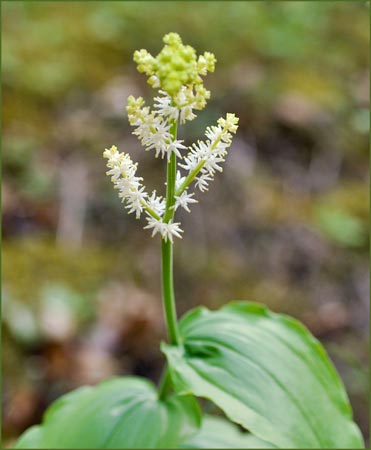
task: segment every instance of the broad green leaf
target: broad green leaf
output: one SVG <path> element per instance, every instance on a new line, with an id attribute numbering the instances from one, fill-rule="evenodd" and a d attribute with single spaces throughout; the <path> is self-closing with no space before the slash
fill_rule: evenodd
<path id="1" fill-rule="evenodd" d="M 181 445 L 181 448 L 208 449 L 230 449 L 234 448 L 239 449 L 246 449 L 275 448 L 274 446 L 257 438 L 249 433 L 244 433 L 239 430 L 236 425 L 222 418 L 207 415 L 202 419 L 202 427 L 198 433 Z"/>
<path id="2" fill-rule="evenodd" d="M 42 425 L 28 430 L 17 443 L 16 448 L 57 448 L 92 449 L 173 448 L 177 446 L 196 431 L 200 425 L 201 418 L 199 408 L 195 398 L 188 396 L 179 397 L 172 396 L 163 401 L 159 401 L 156 390 L 150 382 L 136 377 L 113 378 L 94 387 L 83 387 L 62 397 L 53 404 L 47 411 Z"/>
<path id="3" fill-rule="evenodd" d="M 41 440 L 42 428 L 41 426 L 32 426 L 32 427 L 25 431 L 18 440 L 14 448 L 31 449 L 39 449 L 41 444 Z"/>
<path id="4" fill-rule="evenodd" d="M 353 421 L 351 409 L 343 384 L 320 343 L 313 337 L 305 327 L 295 320 L 283 315 L 274 314 L 261 305 L 245 302 L 234 302 L 217 311 L 210 311 L 204 308 L 198 308 L 187 314 L 181 321 L 181 333 L 183 337 L 183 345 L 178 347 L 163 344 L 163 350 L 168 358 L 173 382 L 180 393 L 191 393 L 197 396 L 208 398 L 221 408 L 231 420 L 243 426 L 256 436 L 281 448 L 363 448 L 363 442 L 359 429 Z"/>

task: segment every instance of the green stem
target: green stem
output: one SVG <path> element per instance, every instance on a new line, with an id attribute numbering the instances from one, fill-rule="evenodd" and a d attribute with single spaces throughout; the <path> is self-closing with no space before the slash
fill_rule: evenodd
<path id="1" fill-rule="evenodd" d="M 174 215 L 174 209 L 172 208 L 175 202 L 175 186 L 177 165 L 176 156 L 174 152 L 173 152 L 170 157 L 167 163 L 167 177 L 166 200 L 166 209 L 164 217 L 164 222 L 169 223 L 167 222 L 171 221 Z M 173 141 L 176 140 L 177 134 L 177 122 L 173 121 L 170 131 Z"/>
<path id="2" fill-rule="evenodd" d="M 162 289 L 163 303 L 168 332 L 169 341 L 171 345 L 177 345 L 179 342 L 179 333 L 177 321 L 173 283 L 173 250 L 172 243 L 168 240 L 162 240 Z"/>
<path id="3" fill-rule="evenodd" d="M 163 371 L 159 385 L 158 392 L 158 396 L 159 400 L 162 400 L 166 398 L 172 385 L 169 369 L 166 365 Z"/>
<path id="4" fill-rule="evenodd" d="M 180 341 L 176 310 L 173 279 L 173 245 L 170 240 L 166 241 L 162 238 L 162 294 L 163 304 L 168 333 L 168 338 L 171 345 L 178 345 Z M 175 202 L 176 160 L 176 155 L 172 153 L 167 165 L 166 208 L 163 221 L 167 223 L 173 219 L 174 213 L 174 208 L 172 208 Z M 162 399 L 166 397 L 171 385 L 171 381 L 168 369 L 165 368 L 160 384 L 159 391 L 159 398 Z M 177 122 L 173 121 L 170 131 L 174 141 L 177 135 Z"/>
<path id="5" fill-rule="evenodd" d="M 179 344 L 179 333 L 177 320 L 173 282 L 173 245 L 170 240 L 166 241 L 162 238 L 162 295 L 169 340 L 170 344 L 175 345 Z M 173 219 L 174 213 L 174 209 L 171 207 L 175 204 L 175 199 L 176 161 L 176 155 L 172 153 L 167 164 L 167 177 L 166 200 L 166 209 L 163 221 L 167 223 Z M 175 140 L 177 135 L 177 122 L 173 121 L 170 131 L 172 136 L 172 139 Z"/>

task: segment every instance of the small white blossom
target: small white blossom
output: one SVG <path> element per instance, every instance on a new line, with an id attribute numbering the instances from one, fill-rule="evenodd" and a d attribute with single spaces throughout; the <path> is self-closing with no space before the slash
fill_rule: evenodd
<path id="1" fill-rule="evenodd" d="M 174 152 L 177 157 L 182 158 L 182 156 L 179 150 L 186 149 L 187 147 L 182 144 L 183 140 L 175 140 L 168 145 L 167 150 L 167 155 L 169 160 L 171 155 Z"/>
<path id="2" fill-rule="evenodd" d="M 193 90 L 184 86 L 183 86 L 175 98 L 175 102 L 179 109 L 180 113 L 179 119 L 181 124 L 184 124 L 188 120 L 190 121 L 197 117 L 193 112 L 193 108 L 197 107 L 195 100 L 195 96 Z"/>
<path id="3" fill-rule="evenodd" d="M 185 176 L 184 178 L 179 170 L 178 170 L 176 174 L 175 186 L 175 190 L 178 190 L 181 186 L 185 179 Z M 166 186 L 166 183 L 165 184 Z"/>
<path id="4" fill-rule="evenodd" d="M 166 206 L 166 201 L 163 197 L 159 196 L 156 195 L 156 191 L 154 189 L 151 196 L 147 198 L 147 203 L 150 208 L 160 217 L 164 214 Z"/>
<path id="5" fill-rule="evenodd" d="M 180 233 L 183 233 L 183 231 L 180 227 L 180 223 L 166 223 L 164 228 L 163 235 L 162 235 L 166 242 L 168 240 L 173 243 L 173 238 L 174 236 L 179 238 L 183 238 L 182 237 Z"/>
<path id="6" fill-rule="evenodd" d="M 218 164 L 223 162 L 226 160 L 225 159 L 217 154 L 211 154 L 205 161 L 204 165 L 202 169 L 202 173 L 209 173 L 210 175 L 214 175 L 216 171 L 221 172 L 223 171 L 223 168 L 219 165 Z"/>
<path id="7" fill-rule="evenodd" d="M 147 219 L 148 225 L 143 228 L 146 229 L 152 229 L 152 237 L 154 237 L 158 232 L 162 237 L 164 233 L 164 223 L 160 220 L 158 220 L 152 217 L 147 217 Z"/>
<path id="8" fill-rule="evenodd" d="M 166 241 L 168 240 L 173 243 L 173 236 L 180 238 L 182 237 L 180 233 L 184 231 L 179 227 L 180 223 L 165 223 L 152 217 L 147 217 L 148 225 L 144 229 L 152 229 L 152 237 L 158 233 L 161 234 L 162 238 Z"/>
<path id="9" fill-rule="evenodd" d="M 127 108 L 129 121 L 132 126 L 137 128 L 133 132 L 134 136 L 135 134 L 141 142 L 149 138 L 154 129 L 157 122 L 156 116 L 152 113 L 148 107 L 141 107 L 144 103 L 139 102 L 141 98 L 136 100 L 132 97 L 130 97 L 131 105 L 128 100 L 128 106 Z"/>
<path id="10" fill-rule="evenodd" d="M 222 128 L 223 127 L 217 126 L 210 126 L 206 128 L 205 136 L 212 142 L 216 141 L 220 136 Z"/>
<path id="11" fill-rule="evenodd" d="M 180 123 L 183 124 L 187 121 L 186 120 L 190 121 L 197 117 L 195 113 L 194 115 L 192 108 L 192 105 L 188 105 L 180 109 Z"/>
<path id="12" fill-rule="evenodd" d="M 155 104 L 155 108 L 157 109 L 157 113 L 164 116 L 168 117 L 169 119 L 178 120 L 179 114 L 179 109 L 175 106 L 172 105 L 172 100 L 170 96 L 165 92 L 161 90 L 158 92 L 163 96 L 161 97 L 156 97 L 154 98 Z"/>
<path id="13" fill-rule="evenodd" d="M 155 157 L 161 155 L 162 159 L 167 152 L 167 148 L 171 140 L 170 127 L 167 121 L 160 120 L 155 121 L 157 122 L 153 124 L 153 129 L 151 132 L 142 142 L 147 148 L 146 150 L 155 149 Z"/>
<path id="14" fill-rule="evenodd" d="M 119 192 L 119 196 L 122 196 L 122 201 L 127 201 L 126 209 L 127 208 L 128 209 L 128 213 L 134 213 L 135 211 L 136 217 L 138 220 L 144 208 L 142 207 L 145 205 L 145 201 L 148 194 L 144 191 L 145 187 L 141 187 L 141 188 L 134 190 L 128 193 L 125 197 L 120 194 Z"/>
<path id="15" fill-rule="evenodd" d="M 207 175 L 208 174 L 201 174 L 201 175 L 197 177 L 195 185 L 201 192 L 204 192 L 208 190 L 208 183 L 210 180 L 211 182 L 213 178 L 212 177 Z"/>
<path id="16" fill-rule="evenodd" d="M 173 207 L 175 210 L 180 206 L 186 210 L 187 212 L 191 212 L 188 206 L 188 204 L 194 203 L 198 203 L 198 201 L 197 200 L 192 198 L 194 195 L 194 193 L 190 193 L 190 194 L 186 191 L 185 191 L 179 196 L 175 196 L 175 200 L 176 200 L 175 204 Z"/>
<path id="17" fill-rule="evenodd" d="M 200 161 L 202 161 L 202 158 L 200 158 L 200 155 L 191 149 L 187 156 L 184 159 L 183 163 L 179 164 L 179 166 L 188 171 L 191 172 L 196 169 L 197 166 Z"/>

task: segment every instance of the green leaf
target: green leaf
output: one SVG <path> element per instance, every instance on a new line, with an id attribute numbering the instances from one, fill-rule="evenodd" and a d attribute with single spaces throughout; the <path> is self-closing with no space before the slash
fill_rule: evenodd
<path id="1" fill-rule="evenodd" d="M 205 416 L 202 421 L 202 427 L 200 431 L 181 445 L 181 448 L 208 449 L 230 449 L 234 448 L 239 449 L 246 449 L 275 448 L 274 446 L 257 438 L 251 434 L 242 432 L 233 424 L 222 418 L 214 416 Z"/>
<path id="2" fill-rule="evenodd" d="M 16 448 L 63 448 L 86 449 L 97 448 L 101 449 L 164 448 L 175 448 L 199 428 L 201 419 L 200 412 L 197 402 L 193 397 L 187 396 L 180 397 L 172 396 L 163 401 L 159 400 L 156 390 L 150 382 L 136 377 L 114 378 L 93 387 L 86 387 L 80 388 L 62 397 L 53 404 L 47 411 L 42 425 L 38 427 L 33 427 L 24 434 L 17 443 Z"/>
<path id="3" fill-rule="evenodd" d="M 303 325 L 289 317 L 272 313 L 261 305 L 245 302 L 234 302 L 217 311 L 210 311 L 204 308 L 197 308 L 186 315 L 181 322 L 181 333 L 183 337 L 183 345 L 178 347 L 163 344 L 162 348 L 168 359 L 172 380 L 178 392 L 208 398 L 221 408 L 231 420 L 243 426 L 256 436 L 281 448 L 363 448 L 363 442 L 359 429 L 352 420 L 351 408 L 342 382 L 322 346 Z"/>
<path id="4" fill-rule="evenodd" d="M 41 426 L 32 426 L 32 427 L 25 431 L 18 440 L 15 446 L 15 448 L 27 449 L 40 449 L 41 440 L 42 428 Z"/>

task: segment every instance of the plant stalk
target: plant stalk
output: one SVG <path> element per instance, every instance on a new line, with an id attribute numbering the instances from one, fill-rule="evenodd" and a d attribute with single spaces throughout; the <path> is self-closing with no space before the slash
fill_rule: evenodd
<path id="1" fill-rule="evenodd" d="M 177 345 L 179 342 L 179 333 L 177 321 L 173 283 L 173 244 L 168 240 L 162 240 L 162 291 L 163 303 L 167 327 L 169 342 L 172 345 Z"/>
<path id="2" fill-rule="evenodd" d="M 168 334 L 169 343 L 172 345 L 178 345 L 180 340 L 176 310 L 173 277 L 173 245 L 171 241 L 162 239 L 162 297 L 165 316 Z M 175 202 L 176 160 L 176 155 L 172 153 L 167 163 L 167 176 L 166 199 L 166 209 L 163 220 L 167 223 L 173 219 L 174 211 L 173 206 Z M 168 369 L 165 367 L 160 383 L 159 392 L 159 398 L 162 399 L 166 397 L 171 386 L 171 381 Z M 177 122 L 173 121 L 170 131 L 174 141 L 177 135 Z"/>
<path id="3" fill-rule="evenodd" d="M 158 396 L 159 400 L 164 400 L 167 396 L 172 385 L 170 374 L 168 366 L 165 366 L 163 370 L 159 384 L 158 392 Z"/>
<path id="4" fill-rule="evenodd" d="M 173 280 L 173 245 L 171 241 L 162 239 L 162 291 L 163 303 L 168 333 L 169 341 L 171 345 L 177 345 L 179 342 L 179 333 L 177 321 Z M 167 177 L 166 200 L 166 209 L 164 217 L 164 222 L 168 223 L 173 219 L 174 213 L 173 207 L 175 200 L 176 162 L 176 157 L 175 153 L 172 153 L 167 164 Z M 170 129 L 173 141 L 175 140 L 177 135 L 177 122 L 174 120 Z"/>

